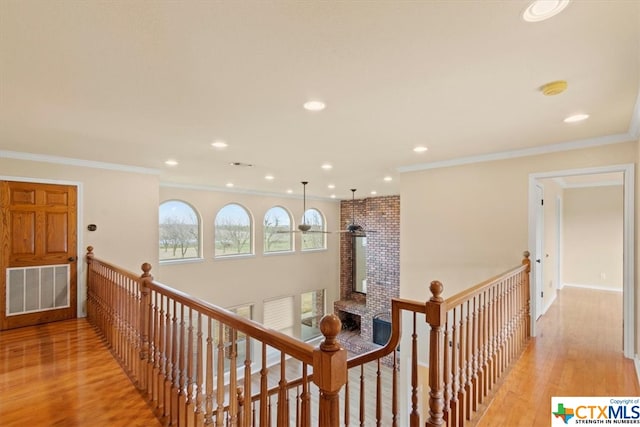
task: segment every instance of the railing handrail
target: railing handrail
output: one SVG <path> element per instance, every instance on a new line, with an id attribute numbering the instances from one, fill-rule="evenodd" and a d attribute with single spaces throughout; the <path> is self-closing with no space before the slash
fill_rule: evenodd
<path id="1" fill-rule="evenodd" d="M 266 327 L 255 321 L 243 317 L 225 309 L 156 281 L 150 276 L 148 281 L 143 284 L 150 289 L 163 294 L 186 306 L 193 308 L 216 320 L 224 320 L 226 324 L 239 331 L 263 341 L 268 341 L 270 346 L 282 351 L 308 364 L 313 364 L 313 355 L 314 347 L 306 342 L 300 341 L 276 330 Z M 92 260 L 110 268 L 125 276 L 142 284 L 143 279 L 133 273 L 113 265 L 98 258 L 92 257 Z"/>

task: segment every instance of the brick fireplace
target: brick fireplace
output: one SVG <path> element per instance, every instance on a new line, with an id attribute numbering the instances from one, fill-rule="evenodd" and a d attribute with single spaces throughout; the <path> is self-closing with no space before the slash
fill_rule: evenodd
<path id="1" fill-rule="evenodd" d="M 357 317 L 360 323 L 359 340 L 349 339 L 342 342 L 346 349 L 357 354 L 374 347 L 373 338 L 374 319 L 381 321 L 388 321 L 392 298 L 399 296 L 399 276 L 400 196 L 382 196 L 355 200 L 355 222 L 366 229 L 376 231 L 367 235 L 367 266 L 366 270 L 367 286 L 367 294 L 353 291 L 353 261 L 352 236 L 348 233 L 342 233 L 340 245 L 341 260 L 340 289 L 340 300 L 334 303 L 334 310 L 351 330 L 349 336 L 353 339 L 353 333 L 359 333 L 352 329 Z M 352 221 L 352 200 L 341 201 L 341 225 L 343 229 Z"/>

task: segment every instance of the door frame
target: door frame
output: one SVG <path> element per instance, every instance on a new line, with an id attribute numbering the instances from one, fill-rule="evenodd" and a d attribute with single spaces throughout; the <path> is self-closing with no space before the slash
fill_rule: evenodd
<path id="1" fill-rule="evenodd" d="M 544 232 L 545 228 L 544 205 L 544 186 L 537 181 L 534 188 L 536 201 L 535 202 L 536 209 L 535 216 L 535 229 L 536 235 L 534 240 L 533 253 L 533 258 L 531 258 L 532 270 L 532 277 L 534 281 L 535 295 L 535 317 L 536 321 L 546 311 L 544 305 L 544 299 L 542 294 L 544 287 L 543 281 L 544 277 L 544 262 L 545 258 L 543 255 L 545 251 Z"/>
<path id="2" fill-rule="evenodd" d="M 528 235 L 529 247 L 533 252 L 531 257 L 532 261 L 543 254 L 535 254 L 536 240 L 536 185 L 538 180 L 549 178 L 606 173 L 615 173 L 622 172 L 624 177 L 623 190 L 624 195 L 623 220 L 623 347 L 624 357 L 633 358 L 635 351 L 635 342 L 636 314 L 634 309 L 635 305 L 635 285 L 634 281 L 635 267 L 635 253 L 634 249 L 635 235 L 634 227 L 635 213 L 635 164 L 620 164 L 607 166 L 564 170 L 529 174 L 528 193 L 529 204 L 528 213 Z M 531 313 L 531 332 L 533 337 L 537 335 L 536 313 L 543 308 L 538 306 L 537 299 L 533 297 Z M 530 284 L 531 292 L 535 291 L 535 278 L 533 276 Z M 536 274 L 532 268 L 532 275 Z"/>
<path id="3" fill-rule="evenodd" d="M 76 313 L 77 317 L 86 317 L 86 266 L 84 249 L 85 249 L 82 232 L 83 228 L 83 186 L 82 182 L 76 181 L 60 180 L 37 178 L 5 175 L 0 175 L 0 181 L 28 182 L 28 183 L 76 186 L 77 195 L 76 220 L 77 224 L 76 236 L 77 250 L 77 288 L 77 308 Z"/>

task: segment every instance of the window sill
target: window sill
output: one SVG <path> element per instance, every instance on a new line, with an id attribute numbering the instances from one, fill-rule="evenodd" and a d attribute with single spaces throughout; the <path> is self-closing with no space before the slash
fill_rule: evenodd
<path id="1" fill-rule="evenodd" d="M 197 263 L 201 263 L 205 261 L 205 259 L 203 258 L 188 258 L 186 259 L 175 259 L 161 260 L 159 261 L 159 265 L 164 266 L 169 265 L 184 264 Z"/>

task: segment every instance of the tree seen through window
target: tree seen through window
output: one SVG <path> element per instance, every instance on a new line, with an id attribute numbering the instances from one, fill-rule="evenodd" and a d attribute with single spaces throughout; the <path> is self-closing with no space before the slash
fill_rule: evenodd
<path id="1" fill-rule="evenodd" d="M 195 209 L 188 204 L 184 202 L 176 200 L 171 200 L 161 204 L 159 208 L 159 261 L 168 260 L 194 258 L 200 258 L 200 221 Z"/>
<path id="2" fill-rule="evenodd" d="M 216 216 L 215 221 L 215 256 L 222 256 L 252 254 L 252 223 L 248 211 L 243 207 L 237 204 L 228 204 L 221 209 Z"/>

